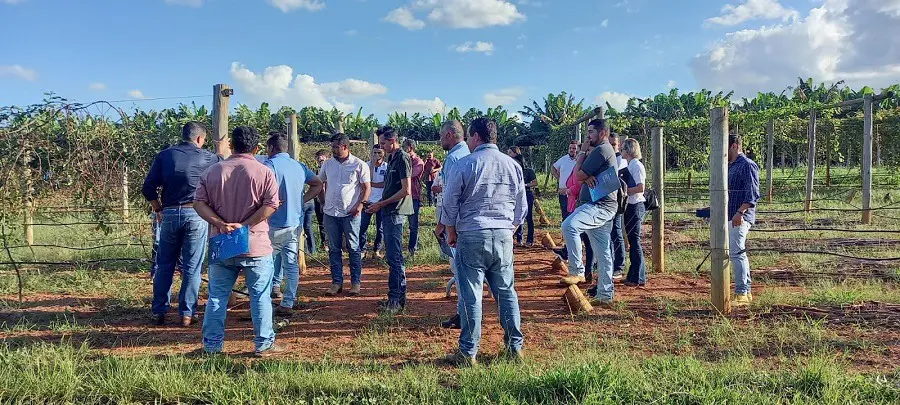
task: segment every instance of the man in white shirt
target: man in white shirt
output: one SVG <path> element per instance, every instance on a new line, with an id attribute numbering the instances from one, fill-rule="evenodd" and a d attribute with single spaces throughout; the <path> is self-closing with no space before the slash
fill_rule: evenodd
<path id="1" fill-rule="evenodd" d="M 576 155 L 579 146 L 577 141 L 573 140 L 569 143 L 568 154 L 561 157 L 553 164 L 552 169 L 553 176 L 557 179 L 558 187 L 558 197 L 563 220 L 569 216 L 567 208 L 568 203 L 566 183 L 574 168 L 576 163 Z"/>
<path id="2" fill-rule="evenodd" d="M 320 169 L 319 177 L 325 184 L 325 197 L 323 206 L 325 227 L 329 242 L 329 258 L 332 280 L 332 284 L 326 295 L 336 295 L 343 291 L 342 246 L 341 242 L 346 236 L 350 265 L 351 289 L 347 295 L 359 296 L 362 265 L 359 234 L 361 220 L 360 215 L 363 210 L 363 203 L 369 198 L 371 190 L 370 183 L 371 176 L 369 168 L 365 162 L 351 154 L 349 148 L 350 143 L 348 136 L 338 133 L 331 138 L 332 158 L 325 161 Z"/>
<path id="3" fill-rule="evenodd" d="M 384 159 L 384 151 L 377 143 L 372 150 L 372 160 L 367 164 L 371 174 L 371 192 L 368 201 L 369 204 L 376 203 L 382 200 L 384 185 L 384 181 L 388 166 L 387 162 Z M 375 215 L 375 220 L 376 232 L 372 251 L 375 256 L 382 257 L 380 252 L 381 248 L 383 235 L 382 215 L 380 210 Z M 364 210 L 361 215 L 360 238 L 360 251 L 365 252 L 367 248 L 367 233 L 373 214 L 369 214 Z"/>

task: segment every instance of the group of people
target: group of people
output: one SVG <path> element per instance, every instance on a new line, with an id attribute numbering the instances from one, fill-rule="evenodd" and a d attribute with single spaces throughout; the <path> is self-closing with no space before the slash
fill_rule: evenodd
<path id="1" fill-rule="evenodd" d="M 170 292 L 176 265 L 181 269 L 182 283 L 178 299 L 182 326 L 195 324 L 201 267 L 208 248 L 207 239 L 249 227 L 249 252 L 236 257 L 209 262 L 209 297 L 202 326 L 204 351 L 220 353 L 223 345 L 227 304 L 239 273 L 245 276 L 254 330 L 255 354 L 264 357 L 284 350 L 274 343 L 273 314 L 290 315 L 298 299 L 300 229 L 307 228 L 306 246 L 311 246 L 311 213 L 315 213 L 327 239 L 332 283 L 326 294 L 337 295 L 344 291 L 343 250 L 349 254 L 350 296 L 361 294 L 362 253 L 367 249 L 366 234 L 374 216 L 376 229 L 373 254 L 379 255 L 382 241 L 389 270 L 387 297 L 379 305 L 381 311 L 392 316 L 408 308 L 404 251 L 415 254 L 418 235 L 411 232 L 407 250 L 403 245 L 403 228 L 408 219 L 411 230 L 418 227 L 421 179 L 426 179 L 428 201 L 436 205 L 437 224 L 433 233 L 446 248 L 458 293 L 457 313 L 451 323 L 460 329 L 459 349 L 447 358 L 455 364 L 475 364 L 481 335 L 482 295 L 485 280 L 497 303 L 504 334 L 505 356 L 521 359 L 523 339 L 518 299 L 514 284 L 513 254 L 514 238 L 520 244 L 527 224 L 527 243 L 533 243 L 533 209 L 536 178 L 518 150 L 500 151 L 497 145 L 497 124 L 488 118 L 474 119 L 465 130 L 459 121 L 445 121 L 440 130 L 440 144 L 447 154 L 443 164 L 430 154 L 424 161 L 416 155 L 413 140 L 402 140 L 397 130 L 386 125 L 377 131 L 379 141 L 367 163 L 352 154 L 348 137 L 338 133 L 331 138 L 331 158 L 323 151 L 317 152 L 318 174 L 288 155 L 289 141 L 283 133 L 271 132 L 265 142 L 265 158 L 257 158 L 261 136 L 253 127 L 236 127 L 230 135 L 231 157 L 224 159 L 202 148 L 208 135 L 204 126 L 193 121 L 183 126 L 182 142 L 157 154 L 141 190 L 158 218 L 159 244 L 153 267 L 153 320 L 163 325 L 170 307 Z M 643 194 L 646 175 L 637 141 L 626 138 L 620 154 L 605 119 L 591 120 L 586 141 L 569 145 L 569 153 L 554 164 L 563 216 L 562 231 L 567 248 L 556 253 L 567 256 L 571 274 L 562 281 L 569 284 L 585 283 L 596 260 L 598 280 L 593 297 L 602 304 L 612 302 L 614 268 L 619 262 L 611 252 L 623 247 L 621 219 L 632 250 L 628 285 L 644 285 L 646 278 L 640 242 L 640 225 L 645 214 Z M 611 167 L 621 169 L 627 184 L 628 206 L 619 214 L 616 192 L 594 198 L 591 194 L 599 174 Z M 746 239 L 758 194 L 758 177 L 755 195 L 748 191 L 734 214 L 744 220 L 735 234 Z M 739 155 L 740 141 L 738 137 L 735 164 L 752 174 L 755 164 Z M 741 276 L 741 293 L 749 297 L 749 265 Z M 582 240 L 587 241 L 588 267 L 582 260 Z M 273 298 L 282 299 L 273 310 Z M 286 280 L 283 295 L 279 287 Z"/>

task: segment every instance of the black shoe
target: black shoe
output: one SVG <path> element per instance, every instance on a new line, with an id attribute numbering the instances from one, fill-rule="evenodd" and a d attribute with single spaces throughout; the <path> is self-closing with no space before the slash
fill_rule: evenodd
<path id="1" fill-rule="evenodd" d="M 645 283 L 634 282 L 632 281 L 626 281 L 623 283 L 625 286 L 632 287 L 644 287 L 645 285 Z"/>
<path id="2" fill-rule="evenodd" d="M 597 290 L 596 284 L 595 286 L 591 287 L 587 290 L 587 294 L 589 297 L 593 297 L 596 296 Z"/>
<path id="3" fill-rule="evenodd" d="M 151 319 L 152 319 L 153 324 L 157 326 L 161 326 L 165 324 L 165 320 L 166 318 L 165 314 L 153 314 Z"/>
<path id="4" fill-rule="evenodd" d="M 455 314 L 455 315 L 441 323 L 441 327 L 445 329 L 461 329 L 461 319 L 459 314 Z"/>
<path id="5" fill-rule="evenodd" d="M 568 261 L 568 252 L 566 247 L 561 247 L 563 248 L 553 248 L 552 250 L 555 255 L 563 261 Z"/>
<path id="6" fill-rule="evenodd" d="M 280 290 L 276 289 L 273 289 L 271 294 L 271 298 L 274 299 L 279 299 L 283 298 L 283 294 Z"/>

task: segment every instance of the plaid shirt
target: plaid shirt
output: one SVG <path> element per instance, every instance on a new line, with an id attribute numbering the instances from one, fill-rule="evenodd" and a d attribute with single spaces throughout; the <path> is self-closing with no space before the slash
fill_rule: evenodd
<path id="1" fill-rule="evenodd" d="M 743 153 L 738 155 L 734 162 L 729 163 L 728 172 L 728 209 L 729 221 L 735 215 L 744 203 L 748 203 L 751 207 L 743 214 L 743 220 L 751 224 L 755 224 L 756 204 L 760 196 L 759 168 L 757 164 L 748 158 Z"/>

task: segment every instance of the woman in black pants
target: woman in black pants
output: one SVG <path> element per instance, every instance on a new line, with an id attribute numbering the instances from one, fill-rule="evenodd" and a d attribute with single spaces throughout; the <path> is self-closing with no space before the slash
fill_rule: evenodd
<path id="1" fill-rule="evenodd" d="M 515 233 L 516 243 L 522 245 L 522 240 L 523 226 L 527 224 L 527 234 L 526 243 L 528 246 L 532 246 L 534 242 L 534 221 L 533 217 L 534 203 L 534 198 L 533 187 L 537 187 L 537 179 L 534 170 L 525 166 L 524 159 L 521 154 L 517 154 L 512 158 L 523 168 L 523 177 L 526 188 L 527 212 L 526 219 L 526 223 L 519 227 L 518 228 Z"/>

